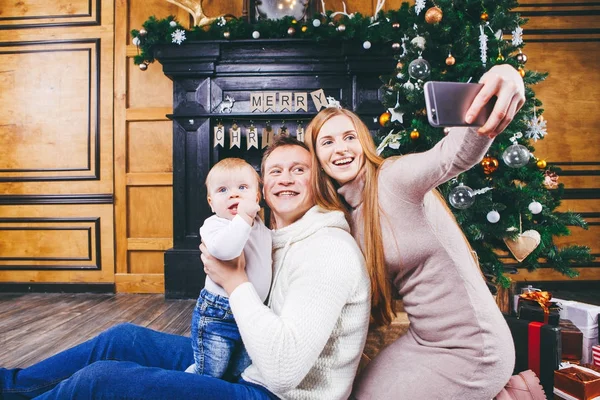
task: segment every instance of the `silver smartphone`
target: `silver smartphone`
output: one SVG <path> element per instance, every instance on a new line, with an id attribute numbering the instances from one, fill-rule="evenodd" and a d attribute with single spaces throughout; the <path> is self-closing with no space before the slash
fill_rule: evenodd
<path id="1" fill-rule="evenodd" d="M 435 127 L 466 126 L 483 126 L 489 117 L 493 109 L 495 102 L 495 96 L 486 104 L 479 114 L 470 125 L 465 122 L 466 113 L 484 84 L 474 83 L 446 82 L 436 81 L 427 81 L 424 86 L 424 93 L 429 124 Z"/>

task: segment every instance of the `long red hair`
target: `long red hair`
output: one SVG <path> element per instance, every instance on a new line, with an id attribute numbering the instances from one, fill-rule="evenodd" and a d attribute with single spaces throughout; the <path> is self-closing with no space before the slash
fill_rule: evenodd
<path id="1" fill-rule="evenodd" d="M 354 126 L 365 157 L 365 163 L 363 167 L 365 174 L 365 181 L 363 205 L 363 215 L 364 243 L 360 244 L 364 254 L 371 283 L 371 314 L 373 322 L 378 325 L 389 325 L 395 315 L 392 306 L 392 290 L 385 263 L 378 197 L 378 175 L 379 167 L 385 160 L 376 153 L 373 139 L 367 127 L 357 115 L 348 110 L 331 107 L 323 110 L 317 114 L 307 127 L 306 136 L 313 162 L 312 177 L 313 192 L 318 205 L 326 209 L 335 210 L 343 210 L 348 215 L 349 210 L 347 205 L 343 202 L 337 192 L 339 185 L 320 168 L 314 144 L 324 123 L 335 116 L 343 115 L 350 119 Z"/>

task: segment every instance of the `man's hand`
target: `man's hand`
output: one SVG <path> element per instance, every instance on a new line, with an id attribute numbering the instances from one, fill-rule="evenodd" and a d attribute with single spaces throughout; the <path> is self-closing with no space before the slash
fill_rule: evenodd
<path id="1" fill-rule="evenodd" d="M 222 261 L 210 255 L 205 245 L 202 242 L 199 247 L 201 254 L 200 258 L 204 265 L 204 272 L 210 277 L 212 281 L 219 285 L 230 295 L 233 291 L 236 288 L 243 283 L 249 281 L 245 269 L 245 258 L 243 253 L 238 257 L 232 260 L 226 261 Z"/>
<path id="2" fill-rule="evenodd" d="M 525 101 L 525 93 L 523 81 L 517 70 L 509 65 L 505 64 L 495 66 L 485 73 L 480 80 L 484 85 L 474 100 L 466 115 L 466 122 L 469 124 L 494 95 L 497 99 L 492 113 L 484 125 L 477 130 L 480 135 L 486 135 L 493 138 L 502 132 L 512 120 Z"/>

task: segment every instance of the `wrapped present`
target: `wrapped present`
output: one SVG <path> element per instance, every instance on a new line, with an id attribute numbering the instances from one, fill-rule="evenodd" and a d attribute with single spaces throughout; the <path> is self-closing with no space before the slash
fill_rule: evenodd
<path id="1" fill-rule="evenodd" d="M 582 357 L 583 335 L 581 331 L 570 321 L 561 319 L 559 325 L 561 329 L 561 335 L 562 357 L 563 360 L 574 361 L 580 361 Z"/>
<path id="2" fill-rule="evenodd" d="M 555 388 L 554 393 L 563 398 L 568 398 L 567 396 L 581 400 L 589 400 L 594 399 L 600 396 L 600 369 L 588 364 L 579 366 L 574 365 L 555 371 L 554 376 L 554 382 Z"/>
<path id="3" fill-rule="evenodd" d="M 560 319 L 559 308 L 555 306 L 548 306 L 545 311 L 537 301 L 529 300 L 520 297 L 518 303 L 518 310 L 517 314 L 518 318 L 527 320 L 547 323 L 558 327 Z"/>
<path id="4" fill-rule="evenodd" d="M 560 305 L 560 315 L 561 319 L 566 319 L 571 321 L 581 331 L 583 336 L 582 353 L 582 363 L 592 363 L 592 346 L 598 344 L 598 316 L 600 313 L 600 306 L 574 301 L 559 299 L 554 298 L 554 301 Z"/>
<path id="5" fill-rule="evenodd" d="M 519 318 L 534 321 L 542 322 L 557 326 L 560 318 L 558 305 L 551 302 L 552 296 L 550 292 L 537 290 L 528 290 L 530 291 L 525 291 L 519 296 L 518 305 L 518 310 L 517 314 Z"/>
<path id="6" fill-rule="evenodd" d="M 597 367 L 600 367 L 600 345 L 594 345 L 596 346 L 592 346 L 592 355 L 593 365 Z"/>
<path id="7" fill-rule="evenodd" d="M 554 372 L 558 367 L 561 360 L 561 332 L 559 327 L 541 323 L 542 322 L 532 322 L 517 318 L 505 315 L 505 317 L 512 335 L 516 353 L 515 368 L 512 374 L 517 374 L 522 371 L 529 369 L 533 370 L 540 379 L 540 381 L 548 397 L 552 396 L 554 381 Z"/>

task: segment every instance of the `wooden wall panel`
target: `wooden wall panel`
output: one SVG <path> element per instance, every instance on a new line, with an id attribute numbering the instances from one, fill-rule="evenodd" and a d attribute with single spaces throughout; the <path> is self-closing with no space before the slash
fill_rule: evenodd
<path id="1" fill-rule="evenodd" d="M 113 162 L 113 115 L 114 5 L 112 1 L 87 0 L 44 2 L 37 0 L 24 0 L 10 3 L 4 2 L 0 11 L 0 165 L 0 279 L 3 287 L 12 284 L 60 284 L 54 287 L 76 283 L 94 284 L 109 289 L 114 283 Z"/>
<path id="2" fill-rule="evenodd" d="M 80 204 L 76 206 L 68 205 L 4 205 L 0 207 L 0 283 L 12 282 L 43 283 L 114 283 L 114 239 L 113 208 L 111 204 L 98 205 Z"/>
<path id="3" fill-rule="evenodd" d="M 155 121 L 151 122 L 132 122 L 128 124 L 128 132 L 127 151 L 129 155 L 127 162 L 127 172 L 130 173 L 172 172 L 172 123 L 169 121 Z"/>
<path id="4" fill-rule="evenodd" d="M 559 176 L 559 181 L 565 184 L 565 195 L 559 210 L 580 213 L 589 224 L 589 229 L 573 228 L 571 236 L 556 238 L 557 245 L 585 245 L 590 247 L 595 259 L 590 265 L 579 268 L 581 280 L 600 280 L 600 222 L 600 155 L 598 151 L 600 118 L 596 110 L 597 100 L 600 95 L 600 80 L 596 66 L 600 59 L 600 24 L 595 16 L 600 10 L 599 2 L 585 1 L 581 2 L 530 0 L 521 2 L 517 11 L 530 21 L 524 26 L 525 53 L 528 57 L 526 68 L 550 73 L 547 80 L 534 87 L 537 96 L 543 103 L 544 117 L 547 121 L 548 135 L 544 140 L 534 143 L 536 156 L 560 167 L 563 171 Z M 556 272 L 545 269 L 532 272 L 522 271 L 512 277 L 515 281 L 532 280 L 564 280 L 568 279 Z"/>
<path id="5" fill-rule="evenodd" d="M 13 46 L 0 46 L 0 62 L 5 70 L 0 76 L 0 90 L 11 95 L 0 97 L 0 181 L 40 180 L 62 178 L 76 180 L 97 179 L 100 173 L 96 162 L 99 158 L 98 133 L 98 118 L 99 94 L 97 85 L 99 72 L 98 63 L 99 40 L 77 41 L 48 42 L 33 45 Z"/>
<path id="6" fill-rule="evenodd" d="M 165 212 L 165 210 L 172 210 L 172 189 L 166 186 L 162 187 L 133 186 L 128 188 L 128 237 L 135 238 L 170 238 L 172 235 L 172 212 Z"/>
<path id="7" fill-rule="evenodd" d="M 3 1 L 0 17 L 0 29 L 51 26 L 71 26 L 100 25 L 100 0 L 56 0 L 49 2 L 45 0 L 32 0 L 10 1 Z"/>

